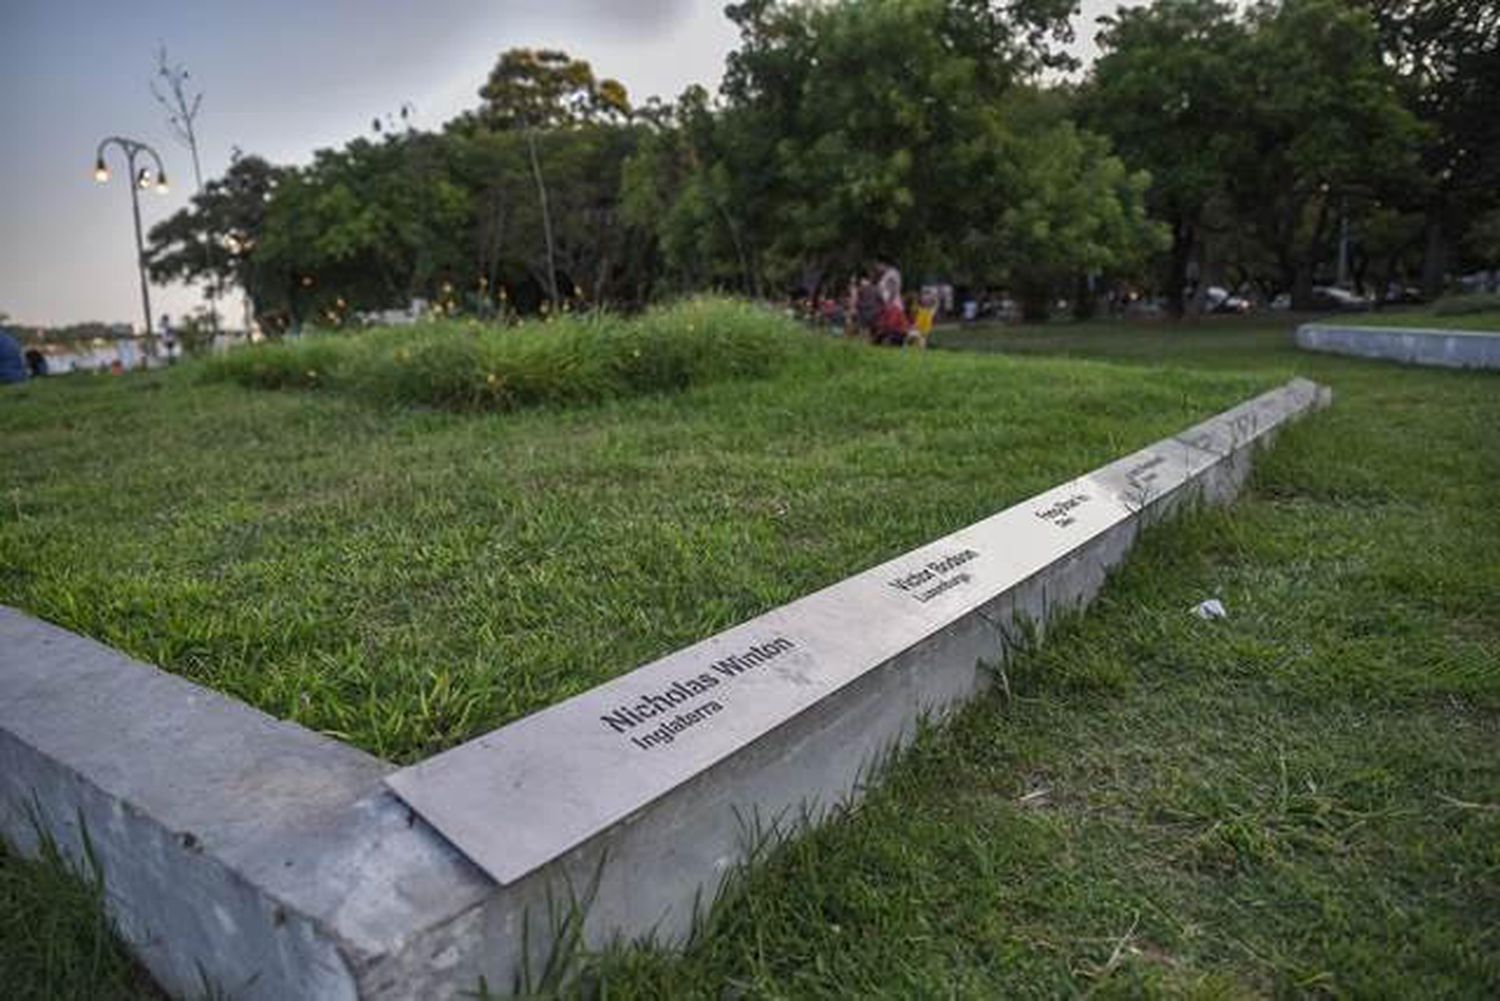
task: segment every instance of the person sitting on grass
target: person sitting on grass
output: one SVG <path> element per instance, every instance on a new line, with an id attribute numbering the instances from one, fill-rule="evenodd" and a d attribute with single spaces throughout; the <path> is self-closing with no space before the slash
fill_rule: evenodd
<path id="1" fill-rule="evenodd" d="M 906 343 L 909 326 L 907 315 L 899 297 L 885 304 L 879 315 L 874 343 L 898 347 L 902 346 Z"/>
<path id="2" fill-rule="evenodd" d="M 819 302 L 818 309 L 818 317 L 822 326 L 831 333 L 837 334 L 842 331 L 845 325 L 844 307 L 836 297 L 831 295 L 822 298 Z"/>

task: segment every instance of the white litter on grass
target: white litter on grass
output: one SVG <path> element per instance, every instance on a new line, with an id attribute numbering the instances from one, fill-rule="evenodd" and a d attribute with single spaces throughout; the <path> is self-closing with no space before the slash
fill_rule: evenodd
<path id="1" fill-rule="evenodd" d="M 1208 599 L 1195 606 L 1191 611 L 1205 621 L 1227 618 L 1227 610 L 1219 599 Z"/>

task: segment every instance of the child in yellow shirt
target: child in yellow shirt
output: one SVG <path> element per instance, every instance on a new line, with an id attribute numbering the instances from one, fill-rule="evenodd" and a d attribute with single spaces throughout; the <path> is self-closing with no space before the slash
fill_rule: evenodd
<path id="1" fill-rule="evenodd" d="M 931 292 L 924 290 L 916 307 L 913 325 L 907 339 L 907 343 L 925 349 L 928 345 L 929 336 L 933 327 L 937 305 L 936 298 Z"/>

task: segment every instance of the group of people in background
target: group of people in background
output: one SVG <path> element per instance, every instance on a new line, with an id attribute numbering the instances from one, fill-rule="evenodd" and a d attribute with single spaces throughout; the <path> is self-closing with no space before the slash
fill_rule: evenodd
<path id="1" fill-rule="evenodd" d="M 845 296 L 817 299 L 810 303 L 812 316 L 829 328 L 842 331 L 847 337 L 861 337 L 875 345 L 926 347 L 937 315 L 942 303 L 937 289 L 925 288 L 917 295 L 903 294 L 901 271 L 889 261 L 878 261 L 868 272 L 850 281 Z"/>

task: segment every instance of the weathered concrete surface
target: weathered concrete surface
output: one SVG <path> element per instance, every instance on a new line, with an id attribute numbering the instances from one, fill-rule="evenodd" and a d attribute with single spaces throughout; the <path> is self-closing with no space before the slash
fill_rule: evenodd
<path id="1" fill-rule="evenodd" d="M 1302 349 L 1427 366 L 1459 368 L 1500 369 L 1500 333 L 1471 332 L 1450 330 L 1386 327 L 1367 327 L 1318 323 L 1301 325 L 1296 332 L 1296 342 Z"/>
<path id="2" fill-rule="evenodd" d="M 68 632 L 0 606 L 0 834 L 25 853 L 36 850 L 38 821 L 72 859 L 83 859 L 83 824 L 103 870 L 110 909 L 143 963 L 168 991 L 188 997 L 204 990 L 200 969 L 235 998 L 354 998 L 428 918 L 446 917 L 454 905 L 482 901 L 490 882 L 440 840 L 415 829 L 409 813 L 379 785 L 390 766 L 369 755 L 263 713 Z"/>
<path id="3" fill-rule="evenodd" d="M 986 665 L 1003 661 L 1019 620 L 1043 626 L 1056 611 L 1088 600 L 1123 558 L 1141 527 L 1184 502 L 1232 498 L 1248 471 L 1251 452 L 1288 420 L 1328 401 L 1327 392 L 1301 379 L 1089 475 L 1127 501 L 1128 512 L 1039 571 L 994 595 L 538 868 L 500 887 L 382 786 L 391 766 L 12 610 L 0 608 L 0 833 L 24 850 L 35 848 L 33 814 L 75 859 L 81 855 L 80 816 L 102 862 L 111 909 L 142 960 L 170 992 L 200 993 L 203 975 L 236 998 L 448 997 L 484 982 L 501 992 L 521 986 L 522 970 L 540 971 L 571 900 L 585 904 L 584 939 L 591 945 L 647 935 L 679 942 L 733 869 L 760 839 L 782 835 L 855 798 L 888 752 L 908 739 L 922 717 L 942 715 L 987 684 Z"/>

